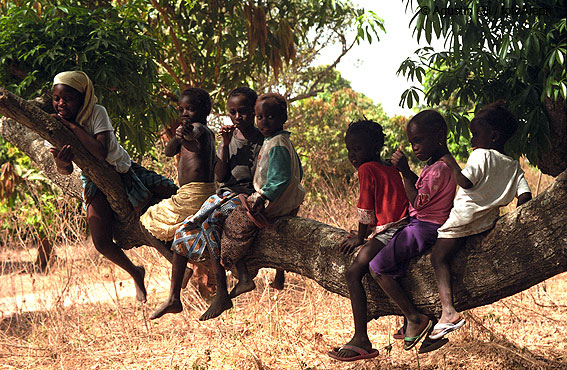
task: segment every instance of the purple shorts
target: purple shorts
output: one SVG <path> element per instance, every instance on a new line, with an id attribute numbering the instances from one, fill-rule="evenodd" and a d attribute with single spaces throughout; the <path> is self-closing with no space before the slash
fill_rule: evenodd
<path id="1" fill-rule="evenodd" d="M 422 255 L 432 247 L 437 238 L 437 229 L 442 225 L 419 220 L 412 217 L 407 225 L 398 230 L 387 245 L 370 261 L 369 266 L 375 274 L 383 274 L 398 278 L 403 277 L 406 273 L 411 258 Z"/>

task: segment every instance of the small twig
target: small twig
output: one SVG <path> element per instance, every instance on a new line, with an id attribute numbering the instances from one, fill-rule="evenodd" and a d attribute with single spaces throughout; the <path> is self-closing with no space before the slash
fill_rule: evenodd
<path id="1" fill-rule="evenodd" d="M 539 173 L 538 181 L 537 183 L 535 196 L 537 197 L 539 194 L 540 186 L 542 177 L 542 173 L 540 170 Z"/>
<path id="2" fill-rule="evenodd" d="M 546 368 L 546 366 L 539 361 L 535 361 L 524 356 L 516 351 L 512 350 L 512 349 L 498 343 L 492 342 L 491 344 L 506 350 L 519 357 L 528 362 L 529 362 L 534 365 L 542 368 Z"/>
<path id="3" fill-rule="evenodd" d="M 512 310 L 504 301 L 499 302 L 506 307 L 510 312 L 512 316 L 516 318 L 517 320 L 521 320 L 520 319 Z"/>

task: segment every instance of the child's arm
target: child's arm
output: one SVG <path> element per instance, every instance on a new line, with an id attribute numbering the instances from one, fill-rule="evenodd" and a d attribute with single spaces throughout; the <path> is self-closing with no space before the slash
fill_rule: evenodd
<path id="1" fill-rule="evenodd" d="M 57 119 L 70 129 L 73 133 L 81 142 L 90 153 L 96 158 L 103 161 L 105 160 L 108 153 L 108 148 L 110 139 L 111 131 L 105 131 L 98 133 L 94 136 L 93 136 L 88 133 L 81 127 L 72 122 L 66 120 L 58 115 L 53 115 L 51 116 Z"/>
<path id="2" fill-rule="evenodd" d="M 417 196 L 417 190 L 415 185 L 419 177 L 410 169 L 407 159 L 401 150 L 398 149 L 392 156 L 391 162 L 398 170 L 402 174 L 405 191 L 409 201 L 413 205 Z"/>
<path id="3" fill-rule="evenodd" d="M 230 173 L 230 169 L 228 165 L 229 149 L 229 145 L 232 138 L 235 127 L 234 125 L 228 125 L 221 127 L 220 131 L 222 140 L 221 147 L 218 154 L 216 164 L 214 169 L 216 181 L 221 182 L 225 182 L 229 177 Z"/>
<path id="4" fill-rule="evenodd" d="M 455 181 L 461 188 L 468 189 L 472 187 L 473 183 L 466 177 L 461 173 L 461 169 L 459 165 L 454 158 L 449 152 L 441 157 L 441 160 L 445 162 L 451 170 L 452 175 Z"/>
<path id="5" fill-rule="evenodd" d="M 73 171 L 73 167 L 72 160 L 74 156 L 72 149 L 70 145 L 64 145 L 59 151 L 55 148 L 50 148 L 49 150 L 53 155 L 57 170 L 60 174 L 67 175 L 71 174 Z"/>
<path id="6" fill-rule="evenodd" d="M 177 128 L 175 132 L 175 136 L 170 140 L 166 146 L 164 151 L 166 156 L 168 157 L 172 157 L 179 153 L 181 146 L 183 142 L 184 127 L 183 123 L 177 127 Z"/>

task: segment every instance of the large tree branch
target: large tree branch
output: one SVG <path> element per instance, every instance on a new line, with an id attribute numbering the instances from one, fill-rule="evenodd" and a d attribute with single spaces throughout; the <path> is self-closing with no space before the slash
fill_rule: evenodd
<path id="1" fill-rule="evenodd" d="M 457 252 L 452 262 L 455 304 L 459 310 L 485 305 L 523 290 L 548 278 L 567 270 L 567 232 L 564 226 L 567 222 L 567 172 L 563 172 L 549 188 L 531 201 L 501 218 L 493 229 L 484 238 L 479 236 L 470 238 L 463 249 Z M 354 258 L 341 255 L 338 251 L 339 244 L 347 232 L 313 220 L 296 217 L 284 217 L 260 232 L 247 258 L 249 267 L 254 270 L 263 267 L 280 268 L 300 274 L 316 281 L 327 290 L 349 297 L 344 274 Z M 113 208 L 124 213 L 126 200 L 119 178 L 115 171 L 88 154 L 69 131 L 34 105 L 0 89 L 0 113 L 18 120 L 27 127 L 57 145 L 69 143 L 77 147 L 76 162 L 100 187 L 109 199 Z M 434 273 L 427 255 L 411 262 L 408 275 L 400 281 L 419 309 L 426 313 L 438 312 L 440 307 Z M 119 214 L 118 222 L 114 230 L 123 246 L 151 244 L 140 231 L 137 215 L 131 211 L 123 215 Z M 388 299 L 372 279 L 367 275 L 364 280 L 368 296 L 369 318 L 400 313 L 396 305 Z"/>
<path id="2" fill-rule="evenodd" d="M 555 275 L 567 271 L 567 232 L 564 226 L 567 222 L 567 172 L 563 172 L 550 187 L 536 198 L 501 218 L 493 229 L 485 237 L 479 236 L 469 238 L 465 247 L 456 254 L 451 264 L 453 276 L 455 307 L 460 310 L 486 305 L 505 297 L 512 295 Z M 344 296 L 349 297 L 344 274 L 354 258 L 341 255 L 337 249 L 347 232 L 312 220 L 295 217 L 287 217 L 276 222 L 273 226 L 262 231 L 254 244 L 255 246 L 248 259 L 249 268 L 267 267 L 282 268 L 313 279 L 326 289 Z M 426 313 L 439 313 L 440 305 L 434 272 L 427 254 L 412 262 L 407 276 L 401 279 L 401 283 L 420 310 Z M 368 296 L 369 318 L 401 313 L 396 305 L 390 301 L 370 276 L 366 275 L 364 282 Z"/>
<path id="3" fill-rule="evenodd" d="M 59 174 L 57 170 L 51 154 L 44 145 L 45 140 L 35 132 L 30 130 L 13 119 L 3 116 L 0 120 L 0 134 L 6 140 L 18 148 L 28 156 L 46 175 L 50 179 L 61 188 L 69 195 L 76 198 L 81 198 L 82 190 L 80 175 L 79 171 L 74 171 L 72 175 L 68 176 Z M 46 111 L 52 106 L 45 103 L 45 97 L 33 102 Z"/>

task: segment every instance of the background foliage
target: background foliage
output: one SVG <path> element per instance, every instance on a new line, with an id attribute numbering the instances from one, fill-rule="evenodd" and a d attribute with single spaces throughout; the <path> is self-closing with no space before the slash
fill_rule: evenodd
<path id="1" fill-rule="evenodd" d="M 414 16 L 412 22 L 417 38 L 425 38 L 429 44 L 434 37 L 444 40 L 446 51 L 435 51 L 430 47 L 419 48 L 414 56 L 403 62 L 398 71 L 413 81 L 421 83 L 428 77 L 430 82 L 424 88 L 426 106 L 445 105 L 448 122 L 456 138 L 468 133 L 467 127 L 472 113 L 487 104 L 499 99 L 504 99 L 513 113 L 520 119 L 521 126 L 508 148 L 515 157 L 525 154 L 532 163 L 537 163 L 537 153 L 547 149 L 550 135 L 549 119 L 545 109 L 545 99 L 564 101 L 567 95 L 566 48 L 566 20 L 567 6 L 564 1 L 542 0 L 521 1 L 517 0 L 493 1 L 471 0 L 410 0 L 405 3 L 414 10 Z M 411 107 L 417 105 L 421 88 L 413 86 L 404 93 L 401 101 Z"/>
<path id="2" fill-rule="evenodd" d="M 94 82 L 99 102 L 107 108 L 117 132 L 123 142 L 133 154 L 144 152 L 147 140 L 154 139 L 159 126 L 172 114 L 156 94 L 159 80 L 156 64 L 153 59 L 157 54 L 156 42 L 146 35 L 149 25 L 141 19 L 129 16 L 127 12 L 111 7 L 95 7 L 91 9 L 64 2 L 57 5 L 46 2 L 42 7 L 39 2 L 23 1 L 17 4 L 8 1 L 2 9 L 0 20 L 0 84 L 28 100 L 50 90 L 53 77 L 61 71 L 79 69 L 85 71 Z"/>

